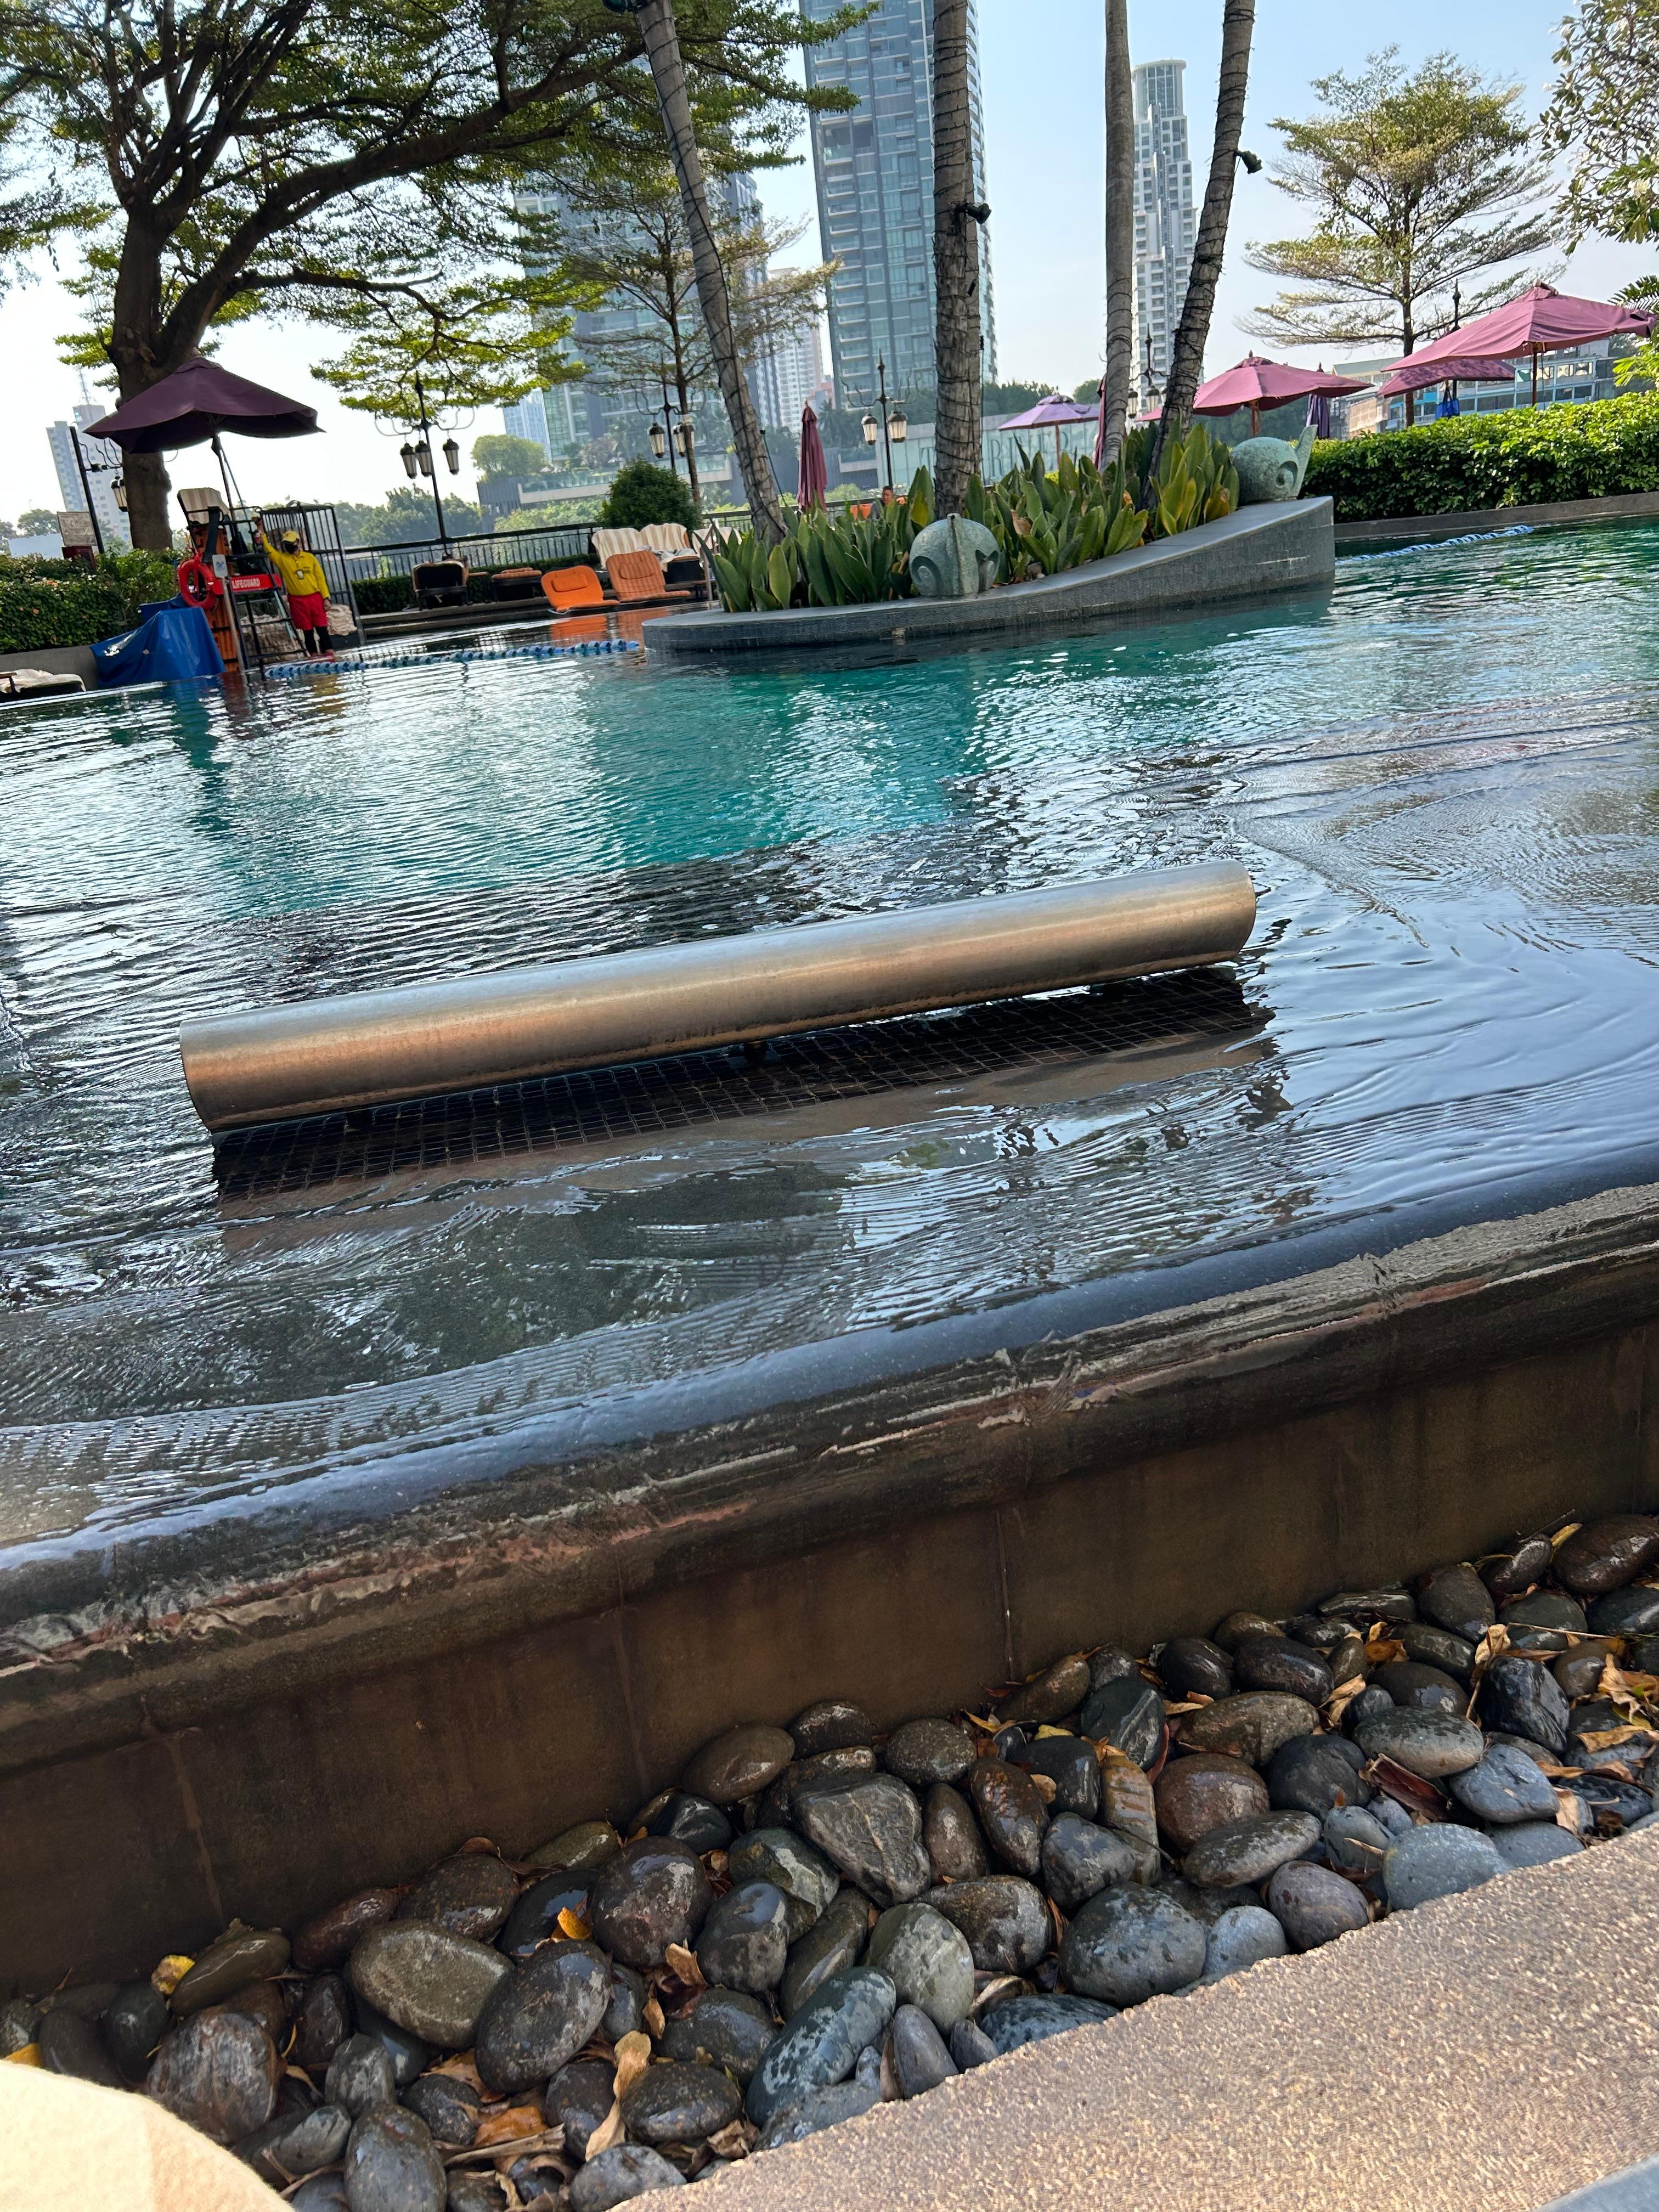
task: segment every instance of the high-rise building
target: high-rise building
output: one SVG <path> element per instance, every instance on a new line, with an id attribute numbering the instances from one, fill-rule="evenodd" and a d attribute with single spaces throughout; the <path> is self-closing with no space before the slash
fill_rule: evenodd
<path id="1" fill-rule="evenodd" d="M 1134 249 L 1135 380 L 1143 409 L 1161 402 L 1170 372 L 1174 339 L 1190 275 L 1196 228 L 1192 167 L 1183 100 L 1184 61 L 1161 59 L 1133 70 L 1135 141 Z"/>
<path id="2" fill-rule="evenodd" d="M 884 362 L 890 398 L 935 386 L 932 8 L 929 0 L 881 0 L 871 17 L 829 45 L 804 49 L 808 87 L 845 87 L 857 96 L 854 110 L 813 117 L 811 136 L 823 252 L 841 264 L 829 291 L 829 321 L 836 394 L 841 407 L 866 406 L 878 396 L 878 360 Z M 969 1 L 969 22 L 975 195 L 987 197 L 975 9 Z M 995 377 L 996 348 L 988 238 L 980 226 L 983 374 Z M 823 21 L 834 13 L 839 0 L 801 0 L 808 20 Z"/>
<path id="3" fill-rule="evenodd" d="M 756 362 L 750 379 L 763 428 L 798 430 L 805 407 L 810 402 L 820 414 L 833 397 L 833 386 L 824 373 L 821 324 L 815 314 L 775 340 L 770 351 Z"/>
<path id="4" fill-rule="evenodd" d="M 128 550 L 131 542 L 128 518 L 116 504 L 112 483 L 124 459 L 120 449 L 105 441 L 88 439 L 88 426 L 110 411 L 109 403 L 83 402 L 73 407 L 74 427 L 79 433 L 91 491 L 92 510 L 100 526 L 106 545 L 113 550 Z M 63 507 L 65 511 L 85 511 L 88 501 L 76 460 L 69 422 L 60 421 L 51 425 L 46 433 L 57 474 Z"/>

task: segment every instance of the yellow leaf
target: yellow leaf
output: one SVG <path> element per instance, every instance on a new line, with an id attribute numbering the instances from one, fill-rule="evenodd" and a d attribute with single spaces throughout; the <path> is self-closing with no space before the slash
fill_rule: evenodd
<path id="1" fill-rule="evenodd" d="M 561 1909 L 557 1917 L 558 1926 L 567 1936 L 580 1941 L 587 1939 L 591 1934 L 591 1927 L 587 1921 L 568 1907 Z"/>
<path id="2" fill-rule="evenodd" d="M 702 1973 L 694 1953 L 684 1945 L 671 1944 L 665 1949 L 665 1962 L 675 1975 L 683 1982 L 692 1987 L 706 1986 Z"/>
<path id="3" fill-rule="evenodd" d="M 653 1994 L 647 2001 L 643 2009 L 643 2016 L 647 2027 L 653 2038 L 659 2039 L 665 2033 L 665 2021 L 661 2004 Z"/>
<path id="4" fill-rule="evenodd" d="M 1046 1804 L 1051 1804 L 1056 1794 L 1056 1785 L 1052 1777 L 1033 1771 L 1029 1774 L 1029 1778 L 1039 1796 Z"/>
<path id="5" fill-rule="evenodd" d="M 1577 1522 L 1570 1522 L 1553 1535 L 1551 1540 L 1553 1550 L 1557 1550 L 1584 1524 Z"/>
<path id="6" fill-rule="evenodd" d="M 1627 1725 L 1611 1729 L 1584 1733 L 1579 1740 L 1589 1749 L 1601 1750 L 1627 1742 L 1652 1741 L 1653 1732 L 1649 1728 L 1635 1725 Z"/>
<path id="7" fill-rule="evenodd" d="M 153 1972 L 150 1978 L 152 1986 L 164 1997 L 170 1997 L 173 1990 L 195 1963 L 194 1960 L 184 1954 L 170 1954 L 163 1958 Z"/>
<path id="8" fill-rule="evenodd" d="M 1069 1732 L 1048 1724 L 1039 1725 L 1036 1734 L 1038 1739 L 1064 1736 Z"/>
<path id="9" fill-rule="evenodd" d="M 5 2055 L 5 2062 L 27 2066 L 40 2067 L 42 2063 L 40 2048 L 38 2043 L 33 2042 Z"/>
<path id="10" fill-rule="evenodd" d="M 651 2044 L 649 2037 L 641 2031 L 633 2031 L 621 2038 L 616 2047 L 616 2065 L 612 2092 L 619 2102 L 630 2087 L 647 2069 L 651 2062 Z"/>

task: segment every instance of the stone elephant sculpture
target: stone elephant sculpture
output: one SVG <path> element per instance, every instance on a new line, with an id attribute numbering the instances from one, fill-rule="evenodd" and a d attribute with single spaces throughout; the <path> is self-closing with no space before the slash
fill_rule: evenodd
<path id="1" fill-rule="evenodd" d="M 952 599 L 981 595 L 996 585 L 1000 569 L 1000 554 L 995 538 L 985 526 L 956 514 L 935 520 L 919 532 L 910 550 L 909 570 L 918 595 L 933 599 Z"/>
<path id="2" fill-rule="evenodd" d="M 1243 441 L 1233 447 L 1231 457 L 1240 481 L 1239 505 L 1294 500 L 1299 496 L 1311 453 L 1315 431 L 1310 423 L 1294 446 L 1281 439 L 1261 435 Z"/>

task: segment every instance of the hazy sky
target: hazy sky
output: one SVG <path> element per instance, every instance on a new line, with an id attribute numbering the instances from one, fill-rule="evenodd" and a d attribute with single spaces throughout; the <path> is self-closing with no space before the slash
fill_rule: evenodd
<path id="1" fill-rule="evenodd" d="M 1102 348 L 1102 9 L 1097 0 L 979 0 L 1000 371 L 1004 379 L 1051 379 L 1067 390 L 1097 370 Z M 1271 160 L 1278 144 L 1272 118 L 1306 112 L 1309 79 L 1334 69 L 1357 70 L 1388 33 L 1410 64 L 1443 45 L 1486 70 L 1513 74 L 1525 84 L 1530 112 L 1543 104 L 1561 12 L 1559 0 L 1468 0 L 1454 12 L 1421 0 L 1399 0 L 1389 9 L 1291 6 L 1288 0 L 1260 0 L 1244 143 Z M 394 451 L 402 434 L 381 434 L 369 419 L 346 412 L 308 374 L 318 339 L 302 326 L 252 323 L 227 333 L 219 356 L 228 367 L 315 403 L 328 435 L 275 446 L 238 441 L 235 464 L 248 496 L 374 499 L 404 477 Z M 5 300 L 7 437 L 0 447 L 0 515 L 59 501 L 43 428 L 79 396 L 75 375 L 58 364 L 52 337 L 73 322 L 73 305 L 47 276 Z M 1219 1 L 1155 8 L 1146 0 L 1129 0 L 1135 59 L 1184 58 L 1199 192 L 1207 167 L 1219 39 Z M 1243 263 L 1245 244 L 1295 228 L 1294 211 L 1266 177 L 1241 175 L 1207 361 L 1212 371 L 1231 363 L 1252 345 L 1237 325 L 1272 289 Z M 1600 296 L 1650 268 L 1656 252 L 1591 240 L 1569 264 L 1570 288 Z M 817 234 L 810 163 L 761 179 L 769 213 L 811 218 L 794 259 L 813 250 Z M 187 481 L 202 457 L 187 454 L 173 464 L 174 482 Z M 501 427 L 493 410 L 461 438 Z"/>

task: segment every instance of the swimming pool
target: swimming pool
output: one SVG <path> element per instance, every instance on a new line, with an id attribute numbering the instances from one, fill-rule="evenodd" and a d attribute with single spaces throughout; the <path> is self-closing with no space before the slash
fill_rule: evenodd
<path id="1" fill-rule="evenodd" d="M 1062 1291 L 1110 1280 L 1154 1303 L 1158 1273 L 1210 1255 L 1313 1248 L 1342 1224 L 1386 1243 L 1446 1207 L 1475 1218 L 1559 1188 L 1632 1179 L 1645 1156 L 1659 1047 L 1659 530 L 1647 526 L 1555 532 L 1342 563 L 1334 592 L 1115 633 L 855 668 L 512 662 L 349 672 L 260 696 L 137 694 L 8 713 L 0 911 L 0 1529 L 11 1545 L 139 1526 L 400 1448 L 498 1435 L 562 1407 L 600 1407 L 745 1365 L 822 1373 L 831 1346 L 925 1346 L 931 1326 Z M 1159 1059 L 956 1085 L 487 1164 L 467 1159 L 269 1196 L 223 1188 L 179 1075 L 179 1022 L 232 1006 L 1220 855 L 1243 859 L 1258 881 L 1261 919 L 1240 974 L 1249 1022 Z"/>

